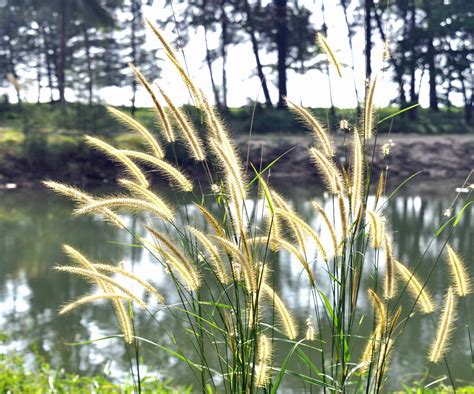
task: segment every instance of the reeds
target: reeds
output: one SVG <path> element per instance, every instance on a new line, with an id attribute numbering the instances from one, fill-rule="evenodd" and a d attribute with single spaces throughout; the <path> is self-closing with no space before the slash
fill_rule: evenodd
<path id="1" fill-rule="evenodd" d="M 122 149 L 95 137 L 86 137 L 88 144 L 104 153 L 123 167 L 125 174 L 116 183 L 126 190 L 124 194 L 95 197 L 69 185 L 46 181 L 45 186 L 77 202 L 75 214 L 97 214 L 123 230 L 127 226 L 117 212 L 139 214 L 138 229 L 128 230 L 136 248 L 140 248 L 164 270 L 137 275 L 124 267 L 93 262 L 69 245 L 63 248 L 78 266 L 57 266 L 56 270 L 79 276 L 98 286 L 100 291 L 77 298 L 60 308 L 60 314 L 71 312 L 84 305 L 105 301 L 112 303 L 126 344 L 135 347 L 136 363 L 140 361 L 140 347 L 133 328 L 143 320 L 134 318 L 140 313 L 150 313 L 149 322 L 161 323 L 147 303 L 151 298 L 161 304 L 166 302 L 161 292 L 148 280 L 164 272 L 176 301 L 160 310 L 160 319 L 176 319 L 195 353 L 181 354 L 178 336 L 170 334 L 168 353 L 184 361 L 199 375 L 196 389 L 224 392 L 276 392 L 282 379 L 291 374 L 306 385 L 320 384 L 326 392 L 342 392 L 356 388 L 368 392 L 380 392 L 389 366 L 389 358 L 404 327 L 412 315 L 403 316 L 398 304 L 407 287 L 422 314 L 431 314 L 435 307 L 425 283 L 394 258 L 392 240 L 386 231 L 388 218 L 382 216 L 378 204 L 386 189 L 386 170 L 379 177 L 374 205 L 368 209 L 368 190 L 372 187 L 370 161 L 366 140 L 374 133 L 375 123 L 373 114 L 376 79 L 370 84 L 366 96 L 363 118 L 353 122 L 363 126 L 362 133 L 353 129 L 351 149 L 340 156 L 350 158 L 349 163 L 338 163 L 328 125 L 324 125 L 305 108 L 287 100 L 288 108 L 312 130 L 315 141 L 308 153 L 326 187 L 328 198 L 323 205 L 312 200 L 312 207 L 322 225 L 319 230 L 300 213 L 304 207 L 291 204 L 271 186 L 268 167 L 249 182 L 237 149 L 220 117 L 180 63 L 176 54 L 158 29 L 147 19 L 148 25 L 163 47 L 167 57 L 189 90 L 206 128 L 201 131 L 157 84 L 167 108 L 163 107 L 150 84 L 135 66 L 129 67 L 153 100 L 164 140 L 172 144 L 177 138 L 186 144 L 187 157 L 199 162 L 211 186 L 192 178 L 179 168 L 177 157 L 167 157 L 154 133 L 126 114 L 112 108 L 108 110 L 129 128 L 139 133 L 146 145 L 146 151 Z M 438 362 L 446 352 L 455 314 L 456 296 L 465 297 L 472 292 L 468 272 L 459 255 L 448 245 L 447 255 L 454 286 L 448 291 L 434 342 L 429 353 L 429 361 Z M 309 303 L 304 338 L 298 341 L 297 311 L 289 307 L 295 294 L 279 286 L 292 282 L 299 286 L 297 296 Z M 375 319 L 369 335 L 362 327 L 360 294 L 369 282 L 368 298 L 375 312 Z M 167 179 L 172 194 L 151 187 L 151 175 L 142 171 L 142 166 L 157 172 Z M 325 38 L 318 34 L 320 45 L 341 76 L 341 67 Z M 378 282 L 380 253 L 385 256 L 385 275 L 382 289 Z M 287 256 L 298 263 L 291 267 L 276 263 L 278 256 Z M 399 300 L 395 298 L 395 270 L 399 273 L 402 291 Z M 369 337 L 357 366 L 356 351 L 363 337 Z M 290 348 L 289 359 L 280 364 L 280 353 Z M 128 284 L 139 287 L 143 293 L 137 294 Z M 375 254 L 369 250 L 366 228 Z M 272 348 L 279 356 L 272 361 Z M 183 195 L 187 205 L 178 204 Z M 343 122 L 344 129 L 349 130 L 348 122 Z M 146 311 L 134 310 L 135 304 Z M 279 371 L 273 380 L 272 371 Z"/>

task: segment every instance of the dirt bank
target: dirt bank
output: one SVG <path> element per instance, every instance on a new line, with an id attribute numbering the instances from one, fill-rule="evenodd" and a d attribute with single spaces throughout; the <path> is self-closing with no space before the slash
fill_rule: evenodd
<path id="1" fill-rule="evenodd" d="M 379 135 L 374 151 L 372 142 L 368 148 L 370 152 L 374 152 L 375 169 L 379 170 L 388 164 L 391 177 L 398 180 L 408 177 L 417 172 L 422 172 L 416 179 L 426 181 L 448 181 L 452 183 L 462 182 L 474 167 L 474 135 L 427 136 L 412 134 Z M 248 146 L 248 141 L 243 138 L 238 139 L 239 147 L 246 157 L 248 149 L 249 155 L 254 164 L 262 162 L 262 169 L 273 160 L 281 155 L 286 155 L 272 167 L 272 175 L 276 178 L 284 178 L 291 182 L 301 182 L 302 178 L 316 181 L 318 177 L 314 167 L 308 159 L 308 149 L 313 143 L 311 136 L 275 136 L 271 139 L 267 136 L 254 136 Z M 351 158 L 345 154 L 350 153 L 350 137 L 338 136 L 334 139 L 337 147 L 336 160 L 340 162 L 345 162 Z M 385 144 L 390 145 L 390 154 L 383 160 L 382 148 Z M 289 149 L 293 150 L 285 154 Z"/>
<path id="2" fill-rule="evenodd" d="M 378 138 L 375 154 L 375 166 L 378 171 L 384 166 L 388 165 L 392 179 L 398 181 L 408 177 L 417 171 L 422 173 L 416 177 L 417 182 L 441 182 L 445 184 L 460 184 L 474 167 L 474 135 L 429 136 L 410 134 L 396 134 L 389 136 L 383 135 Z M 24 187 L 35 187 L 42 179 L 49 178 L 79 184 L 112 183 L 117 175 L 117 169 L 109 161 L 86 148 L 78 151 L 71 151 L 61 154 L 51 155 L 47 153 L 34 158 L 34 160 L 7 156 L 0 162 L 0 185 L 15 184 Z M 304 182 L 319 183 L 319 178 L 308 156 L 308 149 L 313 143 L 310 135 L 267 135 L 253 135 L 249 144 L 248 137 L 241 136 L 236 140 L 244 160 L 248 157 L 257 168 L 263 168 L 279 156 L 284 155 L 272 168 L 271 173 L 275 181 L 290 184 L 300 184 Z M 337 147 L 336 160 L 346 162 L 346 154 L 350 153 L 350 140 L 338 135 L 334 140 Z M 194 177 L 201 177 L 200 168 L 192 163 L 182 164 Z M 383 160 L 382 146 L 390 141 L 393 143 L 386 161 Z M 371 153 L 374 148 L 370 146 Z"/>

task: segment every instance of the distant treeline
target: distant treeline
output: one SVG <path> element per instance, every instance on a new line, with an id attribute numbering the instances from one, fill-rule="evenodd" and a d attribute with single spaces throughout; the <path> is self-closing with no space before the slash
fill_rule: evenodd
<path id="1" fill-rule="evenodd" d="M 154 0 L 1 0 L 0 5 L 0 86 L 14 85 L 17 89 L 18 101 L 22 103 L 22 89 L 37 89 L 38 98 L 47 91 L 52 102 L 66 102 L 66 88 L 72 88 L 80 101 L 94 103 L 98 89 L 110 86 L 132 86 L 132 114 L 135 110 L 136 83 L 127 68 L 129 62 L 139 65 L 142 72 L 151 79 L 160 76 L 155 51 L 144 51 L 145 37 L 143 19 L 144 6 L 153 4 Z M 463 0 L 336 0 L 344 16 L 338 34 L 345 34 L 352 51 L 354 35 L 363 30 L 365 37 L 365 65 L 367 78 L 372 74 L 372 49 L 376 41 L 382 40 L 386 45 L 386 64 L 399 90 L 392 102 L 402 108 L 418 102 L 422 77 L 429 81 L 429 102 L 431 111 L 438 111 L 440 107 L 450 107 L 452 94 L 460 94 L 464 102 L 464 118 L 467 123 L 473 122 L 474 49 L 472 45 L 474 26 L 474 2 Z M 304 72 L 310 68 L 326 72 L 328 66 L 324 56 L 318 56 L 319 50 L 313 42 L 317 31 L 327 36 L 328 3 L 323 0 L 310 10 L 302 2 L 295 0 L 175 0 L 174 14 L 168 18 L 169 4 L 165 1 L 166 11 L 156 22 L 163 27 L 169 26 L 180 32 L 177 46 L 183 46 L 198 28 L 204 30 L 206 54 L 205 62 L 209 70 L 215 101 L 221 109 L 226 110 L 228 97 L 226 66 L 228 55 L 238 43 L 250 42 L 255 62 L 246 65 L 262 82 L 262 89 L 266 107 L 283 108 L 287 89 L 287 71 Z M 273 103 L 268 90 L 269 80 L 274 74 L 279 93 L 278 102 Z M 262 62 L 262 54 L 273 54 L 274 63 Z M 319 27 L 312 23 L 313 12 L 324 22 Z M 358 91 L 354 82 L 355 95 L 363 102 L 364 92 Z M 212 33 L 218 33 L 219 41 L 207 40 Z M 415 121 L 418 111 L 413 109 L 408 116 Z M 352 52 L 354 58 L 360 55 Z"/>

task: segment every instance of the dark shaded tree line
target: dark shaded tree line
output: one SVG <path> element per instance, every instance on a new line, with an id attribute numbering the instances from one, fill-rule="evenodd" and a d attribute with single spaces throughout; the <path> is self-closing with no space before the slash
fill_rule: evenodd
<path id="1" fill-rule="evenodd" d="M 143 5 L 150 4 L 153 0 L 0 0 L 0 83 L 6 85 L 8 80 L 23 80 L 25 75 L 36 82 L 39 98 L 42 90 L 48 89 L 51 102 L 65 102 L 67 87 L 81 93 L 79 99 L 92 103 L 96 90 L 108 86 L 132 86 L 132 111 L 133 111 L 137 86 L 127 69 L 127 62 L 137 63 L 150 78 L 158 77 L 155 53 L 144 50 Z M 353 36 L 360 31 L 365 35 L 365 67 L 367 79 L 371 76 L 373 66 L 372 51 L 375 41 L 385 41 L 392 55 L 387 59 L 387 66 L 400 91 L 393 102 L 402 107 L 417 103 L 422 79 L 428 82 L 430 108 L 437 112 L 441 106 L 451 107 L 452 93 L 460 94 L 464 102 L 466 122 L 473 122 L 473 97 L 474 73 L 473 66 L 474 2 L 461 0 L 338 0 L 345 17 L 340 26 L 340 34 L 345 34 L 354 60 Z M 175 11 L 171 17 L 165 19 L 160 15 L 157 20 L 163 27 L 173 27 L 179 36 L 178 45 L 182 47 L 198 29 L 204 30 L 205 64 L 208 69 L 215 101 L 222 110 L 227 110 L 228 85 L 227 64 L 229 52 L 238 44 L 249 42 L 254 62 L 241 65 L 248 68 L 261 82 L 265 106 L 283 108 L 287 89 L 288 71 L 303 72 L 314 67 L 323 71 L 328 67 L 323 56 L 314 56 L 319 52 L 314 43 L 315 32 L 327 33 L 326 0 L 310 4 L 295 0 L 171 0 L 162 5 Z M 278 100 L 274 103 L 270 94 L 270 83 L 278 87 Z M 322 25 L 316 26 L 312 20 L 312 13 L 317 13 Z M 354 89 L 358 100 L 363 98 L 354 81 Z M 210 36 L 218 37 L 217 45 L 211 45 Z M 409 116 L 416 119 L 416 111 L 410 111 Z"/>

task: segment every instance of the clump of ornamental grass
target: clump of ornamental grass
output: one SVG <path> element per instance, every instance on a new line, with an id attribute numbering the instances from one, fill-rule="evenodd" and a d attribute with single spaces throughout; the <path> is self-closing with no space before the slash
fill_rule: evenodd
<path id="1" fill-rule="evenodd" d="M 60 313 L 76 313 L 85 305 L 108 301 L 115 312 L 121 337 L 136 357 L 132 369 L 140 371 L 140 348 L 152 344 L 186 363 L 196 378 L 196 389 L 224 392 L 275 392 L 288 374 L 301 380 L 301 387 L 316 386 L 326 392 L 344 392 L 359 387 L 368 392 L 379 392 L 385 383 L 390 367 L 390 356 L 397 352 L 397 341 L 413 313 L 432 314 L 436 307 L 425 280 L 416 273 L 418 265 L 409 268 L 397 260 L 389 231 L 389 217 L 382 213 L 387 171 L 383 169 L 376 187 L 375 206 L 367 207 L 373 172 L 370 159 L 376 143 L 374 104 L 376 77 L 368 87 L 361 123 L 363 130 L 353 129 L 346 157 L 350 158 L 347 164 L 339 163 L 332 130 L 308 110 L 288 99 L 287 105 L 311 130 L 314 142 L 307 153 L 330 196 L 326 202 L 311 201 L 320 225 L 308 222 L 271 184 L 268 169 L 248 175 L 243 168 L 258 168 L 252 163 L 244 164 L 225 124 L 186 70 L 162 33 L 148 19 L 147 24 L 162 45 L 166 56 L 188 89 L 205 125 L 195 125 L 185 111 L 174 103 L 159 83 L 151 84 L 134 64 L 131 70 L 154 104 L 158 130 L 148 129 L 126 113 L 110 107 L 108 112 L 143 139 L 144 150 L 124 149 L 92 136 L 85 137 L 89 146 L 102 152 L 122 169 L 115 194 L 98 196 L 86 193 L 72 186 L 46 180 L 44 185 L 76 202 L 76 215 L 97 215 L 118 228 L 129 231 L 136 243 L 156 264 L 156 270 L 138 276 L 124 264 L 93 262 L 70 245 L 63 249 L 75 264 L 57 266 L 56 270 L 82 277 L 92 284 L 91 292 L 75 299 L 61 307 Z M 447 295 L 444 309 L 428 359 L 437 363 L 445 354 L 454 316 L 455 296 L 467 297 L 471 289 L 467 271 L 457 253 L 448 245 L 448 259 L 454 282 Z M 163 313 L 164 319 L 178 319 L 196 353 L 182 354 L 174 336 L 170 339 L 176 348 L 166 348 L 160 338 L 141 338 L 137 315 L 145 312 L 154 323 L 157 310 Z M 278 279 L 272 266 L 278 254 L 287 256 L 292 269 L 300 273 L 300 287 L 306 290 L 309 316 L 304 326 L 298 322 L 292 309 L 292 295 L 279 291 Z M 165 156 L 169 144 L 183 144 L 189 156 L 208 178 L 207 183 L 189 176 L 180 166 L 177 158 Z M 165 275 L 174 288 L 179 301 L 171 305 L 154 284 L 158 275 Z M 323 35 L 317 35 L 319 44 L 341 76 L 343 68 Z M 124 212 L 140 218 L 141 231 L 128 229 L 122 216 Z M 155 186 L 150 170 L 165 181 L 167 192 Z M 399 303 L 405 298 L 413 305 L 403 316 Z M 361 314 L 373 323 L 370 335 L 363 328 Z M 188 204 L 184 210 L 179 206 L 185 197 Z M 368 290 L 365 278 L 371 278 Z M 395 270 L 399 275 L 395 287 Z M 411 298 L 404 297 L 407 289 Z"/>

